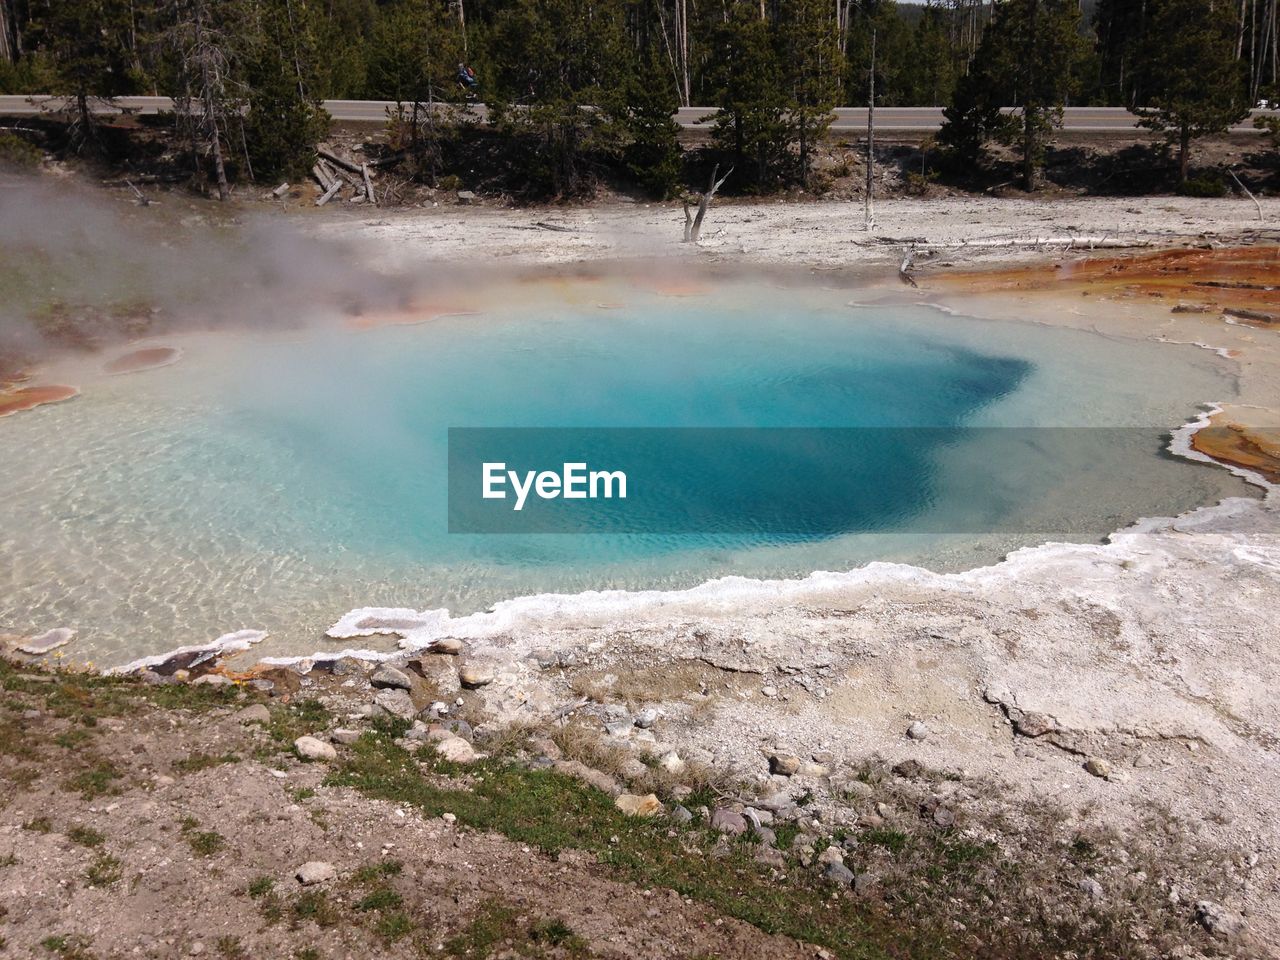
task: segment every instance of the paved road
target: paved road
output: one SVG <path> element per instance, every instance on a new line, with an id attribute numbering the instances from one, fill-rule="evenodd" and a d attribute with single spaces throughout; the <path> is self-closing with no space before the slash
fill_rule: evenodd
<path id="1" fill-rule="evenodd" d="M 1123 108 L 1079 107 L 1065 110 L 1064 130 L 1072 132 L 1111 132 L 1133 130 L 1136 126 L 1136 118 Z M 885 131 L 933 132 L 941 126 L 943 109 L 932 107 L 880 107 L 876 113 L 877 130 Z M 377 122 L 384 119 L 386 110 L 395 104 L 390 101 L 329 100 L 324 103 L 326 108 L 336 120 Z M 37 96 L 0 96 L 0 115 L 34 115 L 59 108 L 65 102 L 63 97 Z M 154 114 L 172 107 L 170 99 L 159 97 L 122 97 L 117 99 L 115 107 L 104 105 L 99 108 L 102 113 L 116 113 L 123 110 L 145 114 Z M 856 131 L 866 129 L 866 108 L 838 108 L 832 129 L 838 131 Z M 676 118 L 685 129 L 700 129 L 697 121 L 715 112 L 713 108 L 680 108 Z M 1255 132 L 1251 118 L 1232 128 L 1232 132 Z M 481 120 L 487 115 L 483 104 L 475 104 L 470 107 Z"/>

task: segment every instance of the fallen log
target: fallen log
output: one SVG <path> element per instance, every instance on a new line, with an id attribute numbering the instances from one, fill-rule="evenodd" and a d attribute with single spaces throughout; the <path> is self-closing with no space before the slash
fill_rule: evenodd
<path id="1" fill-rule="evenodd" d="M 327 190 L 332 186 L 333 180 L 325 171 L 320 163 L 316 163 L 312 168 L 311 172 L 313 177 L 320 186 L 322 190 Z"/>
<path id="2" fill-rule="evenodd" d="M 335 180 L 322 196 L 315 201 L 316 206 L 322 206 L 335 196 L 343 184 L 341 180 Z"/>
<path id="3" fill-rule="evenodd" d="M 361 174 L 361 166 L 347 161 L 327 151 L 318 149 L 317 154 L 319 157 L 342 169 L 354 174 Z"/>

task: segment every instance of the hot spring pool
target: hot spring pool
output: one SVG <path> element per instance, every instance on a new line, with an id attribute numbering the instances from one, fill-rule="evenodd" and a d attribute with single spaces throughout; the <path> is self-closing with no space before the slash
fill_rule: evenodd
<path id="1" fill-rule="evenodd" d="M 355 331 L 322 325 L 305 332 L 209 335 L 185 338 L 182 362 L 143 373 L 84 380 L 84 397 L 0 421 L 0 630 L 26 632 L 65 625 L 79 630 L 73 656 L 109 666 L 246 627 L 272 634 L 259 652 L 277 655 L 337 647 L 322 634 L 344 612 L 360 606 L 445 607 L 464 614 L 517 595 L 611 588 L 681 588 L 723 575 L 792 576 L 889 559 L 952 570 L 992 561 L 1010 549 L 1049 539 L 1097 539 L 1142 515 L 1178 513 L 1247 490 L 1226 472 L 1168 456 L 1157 437 L 1194 416 L 1199 401 L 1232 399 L 1231 364 L 1197 348 L 1121 341 L 1054 327 L 961 318 L 922 306 L 849 306 L 849 293 L 737 284 L 713 297 L 671 298 L 626 288 L 616 309 L 600 310 L 592 296 L 542 300 L 417 325 Z M 449 427 L 873 427 L 954 431 L 955 440 L 920 450 L 913 471 L 928 478 L 917 490 L 887 464 L 859 480 L 870 488 L 891 486 L 899 519 L 963 508 L 985 518 L 956 532 L 945 521 L 828 528 L 809 536 L 733 533 L 450 535 L 445 468 Z M 1126 427 L 1120 455 L 1100 462 L 1048 430 L 1017 447 L 1053 473 L 1054 489 L 1023 490 L 1024 453 L 993 457 L 975 427 Z M 839 503 L 821 509 L 838 518 Z"/>

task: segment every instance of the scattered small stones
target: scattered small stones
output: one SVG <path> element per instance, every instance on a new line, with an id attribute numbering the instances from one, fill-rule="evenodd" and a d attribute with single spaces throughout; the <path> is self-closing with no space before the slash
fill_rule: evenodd
<path id="1" fill-rule="evenodd" d="M 746 832 L 748 827 L 745 817 L 741 814 L 726 808 L 717 808 L 711 816 L 710 825 L 712 829 L 730 835 L 740 835 Z"/>
<path id="2" fill-rule="evenodd" d="M 492 664 L 476 661 L 472 661 L 461 666 L 458 674 L 461 685 L 468 689 L 475 689 L 492 683 L 495 678 L 495 672 Z"/>
<path id="3" fill-rule="evenodd" d="M 270 722 L 271 716 L 269 709 L 263 704 L 252 704 L 239 711 L 236 715 L 236 719 L 242 724 L 255 723 L 266 723 Z"/>
<path id="4" fill-rule="evenodd" d="M 381 689 L 397 689 L 408 691 L 412 689 L 412 680 L 406 673 L 389 664 L 382 663 L 369 678 L 373 687 Z"/>
<path id="5" fill-rule="evenodd" d="M 338 873 L 331 863 L 320 861 L 311 861 L 301 865 L 295 872 L 295 876 L 299 883 L 306 886 L 322 883 L 335 879 Z"/>
<path id="6" fill-rule="evenodd" d="M 638 795 L 624 793 L 615 798 L 615 806 L 628 816 L 645 817 L 651 817 L 664 810 L 664 806 L 655 794 Z"/>
<path id="7" fill-rule="evenodd" d="M 912 740 L 923 741 L 929 736 L 929 728 L 922 722 L 918 720 L 912 722 L 907 729 L 906 736 Z"/>
<path id="8" fill-rule="evenodd" d="M 1084 769 L 1093 776 L 1100 778 L 1109 778 L 1112 774 L 1112 769 L 1109 763 L 1104 759 L 1097 757 L 1089 757 L 1084 764 Z"/>
<path id="9" fill-rule="evenodd" d="M 774 754 L 769 757 L 769 764 L 770 772 L 777 775 L 791 777 L 799 771 L 801 764 L 800 759 L 794 755 L 780 754 Z"/>
<path id="10" fill-rule="evenodd" d="M 294 746 L 299 756 L 305 759 L 319 761 L 329 761 L 336 760 L 337 756 L 336 749 L 330 744 L 311 736 L 303 736 L 295 739 Z"/>

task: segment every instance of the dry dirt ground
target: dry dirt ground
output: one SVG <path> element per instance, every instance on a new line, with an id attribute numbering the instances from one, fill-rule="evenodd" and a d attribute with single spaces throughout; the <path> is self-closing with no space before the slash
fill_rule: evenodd
<path id="1" fill-rule="evenodd" d="M 239 722 L 230 707 L 197 714 L 144 708 L 87 727 L 47 710 L 41 697 L 9 692 L 3 706 L 6 743 L 0 763 L 0 953 L 7 957 L 221 957 L 225 958 L 479 956 L 488 931 L 499 930 L 494 956 L 815 958 L 816 949 L 761 931 L 662 889 L 644 889 L 611 880 L 591 857 L 569 850 L 552 857 L 498 836 L 423 817 L 411 807 L 365 798 L 350 789 L 321 785 L 327 769 L 273 749 L 261 724 Z M 392 913 L 407 916 L 413 930 L 389 943 L 387 911 L 359 905 L 373 890 L 393 889 L 404 901 Z M 307 861 L 330 862 L 338 878 L 304 890 L 292 873 Z M 394 875 L 377 868 L 390 860 L 401 865 Z M 115 776 L 89 776 L 107 764 Z"/>

